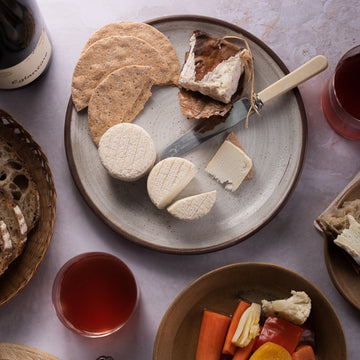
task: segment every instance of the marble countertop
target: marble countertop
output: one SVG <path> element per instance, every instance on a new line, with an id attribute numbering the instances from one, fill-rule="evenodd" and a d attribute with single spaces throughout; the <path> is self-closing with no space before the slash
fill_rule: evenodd
<path id="1" fill-rule="evenodd" d="M 322 238 L 313 226 L 313 221 L 360 170 L 360 141 L 351 141 L 338 136 L 328 125 L 321 110 L 320 99 L 322 88 L 342 54 L 360 42 L 360 0 L 268 0 L 244 1 L 221 0 L 195 1 L 137 0 L 122 2 L 115 0 L 72 1 L 68 0 L 38 0 L 50 34 L 54 49 L 51 67 L 46 77 L 32 86 L 16 91 L 0 91 L 0 108 L 10 112 L 32 135 L 47 155 L 53 174 L 57 191 L 57 216 L 52 241 L 44 259 L 31 282 L 11 301 L 0 308 L 0 340 L 33 346 L 63 359 L 90 360 L 106 354 L 116 359 L 150 359 L 157 329 L 164 313 L 176 296 L 191 282 L 204 273 L 224 265 L 238 262 L 255 261 L 274 263 L 298 272 L 320 289 L 334 307 L 342 323 L 347 341 L 349 359 L 357 359 L 359 353 L 360 313 L 341 296 L 332 283 L 325 267 Z M 280 213 L 266 226 L 246 241 L 224 250 L 200 255 L 176 255 L 157 252 L 137 245 L 116 234 L 99 219 L 83 200 L 72 179 L 67 163 L 64 145 L 64 125 L 66 108 L 69 100 L 72 72 L 82 48 L 89 35 L 105 24 L 117 20 L 144 21 L 163 16 L 181 14 L 203 15 L 221 19 L 239 26 L 259 38 L 277 54 L 289 69 L 293 70 L 317 54 L 323 54 L 328 58 L 329 68 L 300 87 L 308 119 L 308 142 L 304 167 L 296 188 Z M 111 252 L 123 259 L 133 271 L 141 291 L 141 298 L 137 314 L 123 330 L 102 339 L 90 339 L 79 336 L 64 327 L 56 317 L 51 301 L 51 287 L 57 271 L 70 258 L 80 253 L 94 250 Z"/>

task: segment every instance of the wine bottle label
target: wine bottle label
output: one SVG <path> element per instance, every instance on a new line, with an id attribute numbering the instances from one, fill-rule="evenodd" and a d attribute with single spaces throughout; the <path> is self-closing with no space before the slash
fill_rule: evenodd
<path id="1" fill-rule="evenodd" d="M 52 48 L 47 35 L 43 28 L 38 42 L 34 49 L 28 57 L 21 62 L 9 68 L 0 70 L 0 89 L 12 89 L 27 85 L 41 75 L 46 68 L 51 56 Z"/>

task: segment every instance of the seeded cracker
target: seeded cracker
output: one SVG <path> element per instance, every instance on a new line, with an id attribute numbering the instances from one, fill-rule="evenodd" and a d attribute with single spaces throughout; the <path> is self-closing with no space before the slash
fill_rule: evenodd
<path id="1" fill-rule="evenodd" d="M 151 77 L 151 67 L 145 66 L 132 65 L 123 67 L 109 74 L 96 88 L 89 102 L 88 113 L 88 122 L 90 133 L 95 143 L 98 144 L 102 135 L 111 127 L 119 123 L 126 123 L 131 122 L 142 109 L 151 95 L 151 88 L 153 84 L 153 80 Z"/>
<path id="2" fill-rule="evenodd" d="M 77 112 L 87 107 L 89 100 L 98 84 L 108 75 L 112 72 L 122 67 L 132 65 L 140 65 L 151 66 L 151 75 L 156 85 L 163 85 L 168 84 L 172 81 L 169 76 L 168 67 L 157 50 L 143 40 L 135 37 L 127 36 L 111 36 L 97 41 L 82 54 L 75 67 L 72 80 L 72 99 Z"/>
<path id="3" fill-rule="evenodd" d="M 133 36 L 142 39 L 150 44 L 158 51 L 167 64 L 171 83 L 177 85 L 180 72 L 180 67 L 178 58 L 175 50 L 168 38 L 154 27 L 145 23 L 126 21 L 121 21 L 119 22 L 113 22 L 103 26 L 90 36 L 83 49 L 82 52 L 86 51 L 86 49 L 97 41 L 110 36 Z"/>

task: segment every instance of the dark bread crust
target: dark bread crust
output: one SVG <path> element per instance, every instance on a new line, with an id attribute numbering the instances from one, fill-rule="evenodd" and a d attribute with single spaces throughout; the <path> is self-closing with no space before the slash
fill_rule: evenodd
<path id="1" fill-rule="evenodd" d="M 6 225 L 8 230 L 11 237 L 12 245 L 12 252 L 11 256 L 8 256 L 6 262 L 0 266 L 6 269 L 10 263 L 16 259 L 22 252 L 25 246 L 27 238 L 27 228 L 26 224 L 25 219 L 19 207 L 15 202 L 12 196 L 8 191 L 1 187 L 0 188 L 0 218 Z"/>
<path id="2" fill-rule="evenodd" d="M 39 219 L 40 209 L 39 195 L 36 184 L 33 180 L 31 175 L 26 166 L 14 148 L 5 139 L 0 137 L 0 186 L 2 187 L 11 194 L 15 202 L 23 212 L 27 225 L 29 231 L 33 228 Z"/>

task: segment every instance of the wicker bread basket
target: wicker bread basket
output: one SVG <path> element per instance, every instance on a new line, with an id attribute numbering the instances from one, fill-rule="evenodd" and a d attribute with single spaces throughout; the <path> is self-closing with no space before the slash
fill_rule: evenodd
<path id="1" fill-rule="evenodd" d="M 31 279 L 34 275 L 44 257 L 49 245 L 52 236 L 55 221 L 56 201 L 56 192 L 50 167 L 47 159 L 40 146 L 35 142 L 30 134 L 8 113 L 0 109 L 0 136 L 4 137 L 15 149 L 25 163 L 33 178 L 37 185 L 40 197 L 40 217 L 37 224 L 28 235 L 28 239 L 23 253 L 12 263 L 4 274 L 0 278 L 0 305 L 3 305 L 17 295 Z"/>

